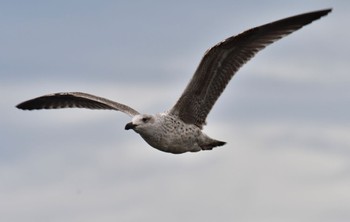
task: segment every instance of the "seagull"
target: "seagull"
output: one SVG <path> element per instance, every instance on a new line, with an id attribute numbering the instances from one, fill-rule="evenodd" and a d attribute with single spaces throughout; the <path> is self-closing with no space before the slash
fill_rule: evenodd
<path id="1" fill-rule="evenodd" d="M 206 123 L 206 118 L 217 100 L 233 76 L 239 69 L 244 64 L 248 61 L 258 52 L 270 44 L 314 21 L 330 13 L 333 9 L 325 9 L 297 15 L 283 19 L 250 29 L 239 34 L 228 38 L 209 49 L 205 53 L 196 71 L 181 96 L 172 108 L 164 112 L 153 115 L 140 113 L 134 109 L 128 106 L 108 99 L 85 93 L 79 92 L 63 92 L 50 94 L 39 97 L 20 103 L 16 107 L 23 110 L 48 109 L 71 108 L 106 109 L 120 111 L 128 115 L 132 118 L 131 122 L 126 124 L 125 130 L 133 130 L 137 133 L 151 146 L 161 151 L 176 154 L 188 152 L 197 152 L 203 150 L 211 150 L 216 147 L 226 144 L 225 142 L 211 138 L 201 131 Z"/>

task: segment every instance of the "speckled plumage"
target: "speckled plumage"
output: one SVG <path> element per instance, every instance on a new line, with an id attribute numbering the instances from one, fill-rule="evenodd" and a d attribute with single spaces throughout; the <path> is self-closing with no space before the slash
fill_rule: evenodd
<path id="1" fill-rule="evenodd" d="M 77 92 L 70 92 L 58 93 L 46 95 L 26 101 L 18 105 L 17 108 L 26 110 L 41 109 L 72 108 L 107 109 L 115 110 L 123 112 L 132 117 L 132 121 L 125 126 L 125 129 L 132 129 L 141 135 L 145 141 L 153 147 L 162 151 L 173 153 L 196 152 L 202 150 L 210 150 L 215 147 L 224 145 L 224 142 L 212 139 L 203 133 L 202 129 L 205 124 L 207 116 L 217 100 L 233 76 L 243 64 L 250 60 L 254 55 L 268 45 L 329 13 L 332 9 L 326 9 L 302 14 L 283 19 L 254 28 L 248 30 L 236 36 L 230 37 L 207 50 L 190 82 L 177 102 L 169 111 L 155 115 L 141 114 L 129 106 L 106 99 L 85 93 Z"/>
<path id="2" fill-rule="evenodd" d="M 132 128 L 132 123 L 129 129 L 133 128 L 135 132 L 139 133 L 146 142 L 153 147 L 159 150 L 166 152 L 174 153 L 195 152 L 202 150 L 210 150 L 214 147 L 226 144 L 223 142 L 212 139 L 202 132 L 200 128 L 195 125 L 191 124 L 187 124 L 177 117 L 172 115 L 168 113 L 161 113 L 151 117 L 153 121 L 149 121 L 149 125 L 146 125 L 146 127 L 138 127 Z M 138 115 L 133 118 L 132 122 L 137 122 L 138 118 L 143 118 L 143 115 Z"/>

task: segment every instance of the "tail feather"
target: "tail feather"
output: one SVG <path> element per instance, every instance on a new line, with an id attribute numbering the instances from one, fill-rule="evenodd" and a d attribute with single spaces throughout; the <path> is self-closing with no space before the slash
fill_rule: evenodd
<path id="1" fill-rule="evenodd" d="M 202 150 L 211 150 L 216 147 L 218 146 L 222 146 L 226 144 L 226 142 L 216 140 L 212 139 L 210 139 L 212 140 L 208 142 L 210 143 L 201 144 L 200 146 Z"/>

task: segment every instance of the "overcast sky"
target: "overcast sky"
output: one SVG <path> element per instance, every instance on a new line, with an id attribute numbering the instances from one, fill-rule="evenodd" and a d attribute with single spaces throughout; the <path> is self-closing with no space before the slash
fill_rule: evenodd
<path id="1" fill-rule="evenodd" d="M 241 1 L 81 1 L 14 1 L 0 1 L 0 94 L 0 221 L 22 222 L 27 221 L 73 222 L 118 221 L 197 221 L 290 222 L 341 222 L 350 221 L 350 86 L 349 40 L 350 2 L 346 1 Z M 210 114 L 204 131 L 213 138 L 228 142 L 225 146 L 209 151 L 176 155 L 161 152 L 149 146 L 134 132 L 124 130 L 125 124 L 131 120 L 127 115 L 117 112 L 76 109 L 24 112 L 14 107 L 22 101 L 48 93 L 66 91 L 83 91 L 125 103 L 144 113 L 164 112 L 174 104 L 194 72 L 205 50 L 222 40 L 252 27 L 297 14 L 330 7 L 334 8 L 332 13 L 268 47 L 242 68 L 232 80 Z"/>

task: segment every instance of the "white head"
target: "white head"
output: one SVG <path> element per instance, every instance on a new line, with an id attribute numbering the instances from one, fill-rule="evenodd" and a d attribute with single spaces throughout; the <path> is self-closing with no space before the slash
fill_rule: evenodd
<path id="1" fill-rule="evenodd" d="M 141 114 L 133 117 L 132 121 L 130 123 L 126 124 L 125 129 L 126 130 L 132 129 L 137 132 L 143 131 L 144 129 L 148 128 L 153 124 L 155 123 L 155 118 L 153 115 L 145 114 Z"/>

